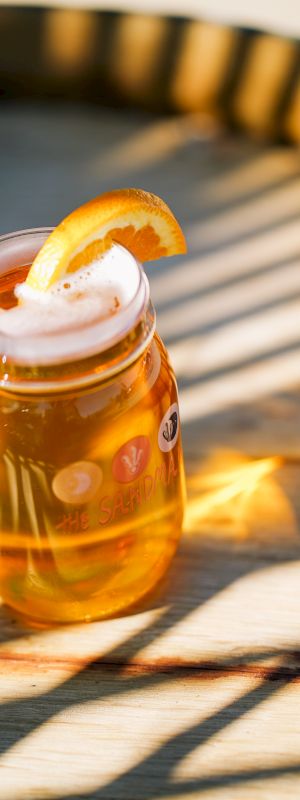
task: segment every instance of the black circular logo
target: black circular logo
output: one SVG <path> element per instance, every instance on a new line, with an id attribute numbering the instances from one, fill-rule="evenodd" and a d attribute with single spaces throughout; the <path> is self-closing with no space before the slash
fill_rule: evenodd
<path id="1" fill-rule="evenodd" d="M 170 451 L 175 445 L 177 441 L 179 430 L 179 411 L 177 403 L 173 403 L 170 407 L 162 419 L 159 430 L 158 439 L 159 448 L 164 452 Z"/>

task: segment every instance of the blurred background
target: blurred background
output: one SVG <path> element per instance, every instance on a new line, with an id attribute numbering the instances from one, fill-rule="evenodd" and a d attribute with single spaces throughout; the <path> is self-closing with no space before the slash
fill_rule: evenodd
<path id="1" fill-rule="evenodd" d="M 173 114 L 204 111 L 228 125 L 260 135 L 278 137 L 283 141 L 300 141 L 300 82 L 299 63 L 300 7 L 297 0 L 278 0 L 271 4 L 254 0 L 250 9 L 241 8 L 237 0 L 188 0 L 184 4 L 178 0 L 80 0 L 54 1 L 28 2 L 0 4 L 0 89 L 2 98 L 7 101 L 15 98 L 45 100 L 54 99 L 90 103 L 97 107 L 140 108 L 149 112 Z"/>
<path id="2" fill-rule="evenodd" d="M 300 6 L 297 0 L 270 3 L 253 0 L 249 9 L 235 0 L 151 0 L 70 2 L 64 5 L 58 2 L 0 4 L 0 122 L 0 233 L 27 227 L 55 225 L 68 211 L 110 187 L 138 186 L 162 195 L 177 215 L 188 238 L 189 256 L 155 264 L 148 269 L 161 334 L 168 345 L 179 382 L 186 451 L 191 458 L 212 447 L 223 447 L 249 455 L 297 454 L 296 428 L 300 421 L 299 391 L 300 375 L 299 299 L 300 205 L 299 147 L 300 135 Z"/>

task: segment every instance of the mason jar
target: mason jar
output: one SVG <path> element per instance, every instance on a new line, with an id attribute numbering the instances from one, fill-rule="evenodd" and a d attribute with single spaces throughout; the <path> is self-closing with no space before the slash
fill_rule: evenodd
<path id="1" fill-rule="evenodd" d="M 176 381 L 164 346 L 155 328 L 155 314 L 150 298 L 148 281 L 141 265 L 126 251 L 127 267 L 134 279 L 134 291 L 113 317 L 87 324 L 78 331 L 9 335 L 0 333 L 1 368 L 0 397 L 0 513 L 0 593 L 4 602 L 32 621 L 63 623 L 111 616 L 131 606 L 150 591 L 163 575 L 173 557 L 181 532 L 184 504 L 184 475 Z M 46 229 L 37 229 L 0 236 L 0 308 L 8 309 L 15 304 L 14 286 L 25 280 L 30 264 L 51 231 Z M 123 260 L 125 250 L 118 246 Z"/>

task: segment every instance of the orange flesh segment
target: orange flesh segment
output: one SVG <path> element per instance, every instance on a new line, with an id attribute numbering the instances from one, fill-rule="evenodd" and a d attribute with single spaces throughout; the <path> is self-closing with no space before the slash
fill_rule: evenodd
<path id="1" fill-rule="evenodd" d="M 175 217 L 164 201 L 150 193 L 135 189 L 123 189 L 106 193 L 90 201 L 73 212 L 60 223 L 49 236 L 33 263 L 26 281 L 29 286 L 40 291 L 45 291 L 68 272 L 73 272 L 89 264 L 104 252 L 115 242 L 125 246 L 140 262 L 151 261 L 164 256 L 177 255 L 186 252 L 186 242 L 182 231 Z"/>

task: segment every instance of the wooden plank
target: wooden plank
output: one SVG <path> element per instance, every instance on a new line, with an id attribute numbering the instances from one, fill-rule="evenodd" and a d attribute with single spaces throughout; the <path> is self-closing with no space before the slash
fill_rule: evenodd
<path id="1" fill-rule="evenodd" d="M 1 710 L 2 747 L 0 797 L 6 800 L 42 799 L 48 797 L 87 798 L 137 800 L 156 797 L 185 800 L 190 797 L 217 798 L 290 798 L 298 796 L 300 780 L 299 739 L 296 733 L 300 707 L 299 683 L 270 672 L 269 677 L 224 674 L 201 671 L 176 671 L 173 675 L 128 669 L 89 667 L 76 677 L 70 676 L 67 668 L 59 667 L 47 674 L 18 666 L 2 680 L 3 700 Z M 13 699 L 6 699 L 14 687 Z"/>

